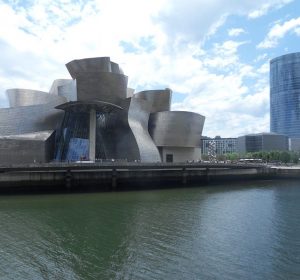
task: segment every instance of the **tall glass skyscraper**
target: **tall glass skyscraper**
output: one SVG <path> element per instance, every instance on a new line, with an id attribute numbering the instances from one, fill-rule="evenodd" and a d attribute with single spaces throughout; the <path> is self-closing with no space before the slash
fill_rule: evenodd
<path id="1" fill-rule="evenodd" d="M 284 55 L 271 60 L 270 65 L 270 130 L 275 133 L 284 134 L 292 138 L 295 137 L 300 138 L 300 52 L 296 53 L 293 53 Z"/>

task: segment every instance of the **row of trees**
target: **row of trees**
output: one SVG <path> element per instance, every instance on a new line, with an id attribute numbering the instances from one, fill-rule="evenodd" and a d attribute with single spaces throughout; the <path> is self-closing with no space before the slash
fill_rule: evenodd
<path id="1" fill-rule="evenodd" d="M 275 162 L 292 163 L 296 164 L 299 162 L 300 152 L 290 151 L 272 151 L 268 152 L 264 151 L 259 151 L 261 152 L 254 152 L 241 155 L 237 153 L 230 153 L 221 155 L 217 155 L 217 160 L 220 161 L 230 160 L 231 161 L 236 161 L 242 158 L 255 159 L 261 159 L 265 162 Z M 202 157 L 203 160 L 208 160 L 208 156 L 204 155 Z"/>

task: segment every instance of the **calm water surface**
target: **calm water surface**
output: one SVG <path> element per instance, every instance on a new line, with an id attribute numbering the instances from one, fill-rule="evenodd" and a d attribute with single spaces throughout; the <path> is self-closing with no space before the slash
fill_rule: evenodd
<path id="1" fill-rule="evenodd" d="M 292 181 L 272 181 L 197 188 L 134 192 L 52 195 L 0 196 L 0 279 L 300 279 L 300 182 Z"/>

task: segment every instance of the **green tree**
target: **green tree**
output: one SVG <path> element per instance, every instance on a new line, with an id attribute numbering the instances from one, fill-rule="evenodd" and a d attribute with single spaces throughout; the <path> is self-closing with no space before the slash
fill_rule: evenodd
<path id="1" fill-rule="evenodd" d="M 287 151 L 283 151 L 281 152 L 280 153 L 280 160 L 284 163 L 288 163 L 289 161 L 290 163 L 291 157 L 290 153 L 286 152 Z"/>
<path id="2" fill-rule="evenodd" d="M 291 152 L 291 161 L 295 164 L 297 164 L 299 161 L 299 153 L 297 152 L 293 152 L 295 151 Z"/>
<path id="3" fill-rule="evenodd" d="M 226 156 L 222 154 L 218 154 L 217 156 L 217 160 L 220 161 L 225 161 L 226 160 Z"/>

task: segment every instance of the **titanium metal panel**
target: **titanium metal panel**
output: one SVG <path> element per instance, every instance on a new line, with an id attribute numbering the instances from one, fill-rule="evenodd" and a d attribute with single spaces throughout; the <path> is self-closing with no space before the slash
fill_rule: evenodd
<path id="1" fill-rule="evenodd" d="M 120 74 L 124 74 L 120 72 L 120 69 L 118 64 L 113 62 L 109 62 L 111 63 L 111 72 L 113 73 Z"/>
<path id="2" fill-rule="evenodd" d="M 144 98 L 145 99 L 149 102 L 153 103 L 152 104 L 150 111 L 152 113 L 163 111 L 170 111 L 171 103 L 172 92 L 169 88 L 164 90 L 154 90 L 142 91 L 135 94 L 136 97 Z"/>
<path id="3" fill-rule="evenodd" d="M 136 139 L 129 125 L 128 117 L 128 113 L 131 100 L 130 98 L 122 101 L 121 105 L 123 109 L 106 115 L 105 124 L 101 119 L 97 119 L 96 140 L 96 152 L 102 150 L 102 155 L 96 155 L 96 158 L 114 159 L 121 159 L 125 160 L 130 161 L 140 160 L 140 154 Z M 103 146 L 100 149 L 99 145 Z"/>
<path id="4" fill-rule="evenodd" d="M 69 72 L 73 79 L 77 79 L 78 74 L 85 72 L 109 72 L 120 73 L 116 63 L 113 63 L 113 67 L 112 68 L 112 63 L 110 61 L 110 57 L 97 57 L 93 58 L 87 58 L 78 60 L 74 60 L 66 64 L 66 66 Z"/>
<path id="5" fill-rule="evenodd" d="M 24 106 L 11 108 L 0 108 L 0 135 L 13 135 L 34 132 L 48 130 L 54 130 L 60 126 L 64 113 L 65 112 L 53 108 L 61 103 L 56 101 L 55 101 L 45 104 L 28 106 Z"/>
<path id="6" fill-rule="evenodd" d="M 66 98 L 68 102 L 69 101 L 76 101 L 76 81 L 71 79 L 58 79 L 54 80 L 51 87 L 49 91 L 50 94 L 62 96 Z"/>
<path id="7" fill-rule="evenodd" d="M 140 157 L 141 162 L 160 162 L 161 160 L 159 152 L 152 139 L 148 131 L 148 124 L 151 106 L 152 104 L 141 98 L 137 97 L 132 97 L 130 105 L 128 115 L 128 122 L 131 129 L 134 135 L 139 149 Z"/>
<path id="8" fill-rule="evenodd" d="M 128 79 L 127 76 L 120 74 L 100 72 L 94 72 L 92 73 L 81 73 L 76 77 L 77 85 L 77 97 L 78 101 L 99 100 L 112 103 L 119 105 L 122 99 L 125 99 L 127 95 L 127 83 Z"/>
<path id="9" fill-rule="evenodd" d="M 1 164 L 5 165 L 10 164 L 35 163 L 40 163 L 49 162 L 53 158 L 54 138 L 54 131 L 42 131 L 38 132 L 29 134 L 6 136 L 0 136 L 0 160 Z"/>
<path id="10" fill-rule="evenodd" d="M 149 121 L 149 132 L 154 141 L 157 146 L 189 147 L 201 147 L 201 138 L 205 117 L 199 114 L 191 112 L 179 111 L 167 111 L 165 112 L 151 113 Z"/>
<path id="11" fill-rule="evenodd" d="M 76 80 L 70 80 L 73 82 L 59 86 L 58 85 L 57 92 L 58 90 L 58 95 L 61 96 L 65 97 L 67 100 L 68 101 L 77 101 L 77 93 L 76 84 Z"/>
<path id="12" fill-rule="evenodd" d="M 127 96 L 127 89 L 128 77 L 124 75 L 118 64 L 111 62 L 109 57 L 98 57 L 94 58 L 89 58 L 77 60 L 74 60 L 66 64 L 68 70 L 73 79 L 76 79 L 77 95 L 77 101 L 83 101 L 94 100 L 96 99 L 116 104 L 120 104 Z"/>
<path id="13" fill-rule="evenodd" d="M 16 88 L 14 89 L 10 89 L 6 90 L 6 94 L 8 98 L 10 106 L 11 107 L 28 106 L 32 105 L 45 104 L 51 102 L 64 103 L 66 102 L 66 98 L 59 96 L 48 94 L 50 93 L 35 90 L 27 89 L 20 89 Z"/>

